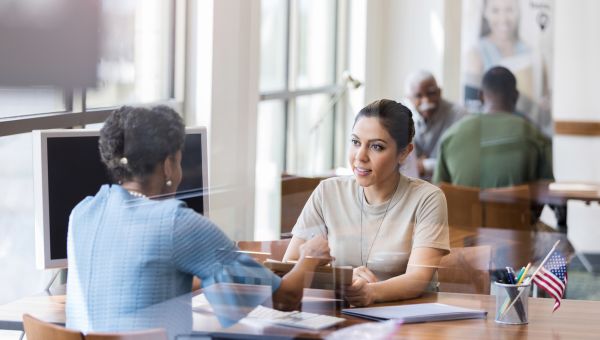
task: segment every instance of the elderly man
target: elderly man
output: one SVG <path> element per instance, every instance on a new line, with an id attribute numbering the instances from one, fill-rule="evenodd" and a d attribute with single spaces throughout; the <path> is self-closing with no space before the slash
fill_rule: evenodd
<path id="1" fill-rule="evenodd" d="M 417 71 L 407 77 L 405 85 L 408 99 L 408 106 L 413 110 L 413 116 L 415 123 L 415 133 L 414 142 L 416 153 L 418 158 L 417 165 L 419 176 L 426 179 L 430 179 L 435 168 L 436 164 L 436 159 L 442 134 L 454 123 L 466 114 L 461 107 L 443 99 L 441 95 L 441 90 L 438 86 L 434 77 L 430 72 L 424 71 Z M 415 110 L 418 114 L 414 114 Z"/>
<path id="2" fill-rule="evenodd" d="M 516 77 L 505 67 L 493 67 L 483 77 L 480 97 L 483 104 L 483 114 L 474 114 L 466 117 L 449 129 L 444 136 L 440 144 L 438 162 L 433 178 L 433 183 L 446 182 L 457 185 L 484 188 L 491 188 L 513 186 L 541 179 L 553 179 L 552 168 L 552 141 L 545 136 L 532 124 L 514 111 L 519 94 L 516 88 Z"/>

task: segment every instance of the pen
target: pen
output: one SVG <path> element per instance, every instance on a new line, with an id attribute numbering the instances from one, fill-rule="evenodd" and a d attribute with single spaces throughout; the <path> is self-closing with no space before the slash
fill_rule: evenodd
<path id="1" fill-rule="evenodd" d="M 516 277 L 515 281 L 517 282 L 517 285 L 520 279 L 523 274 L 525 267 L 522 267 L 519 272 L 516 276 Z"/>
<path id="2" fill-rule="evenodd" d="M 516 284 L 514 273 L 514 271 L 512 267 L 506 267 L 507 273 L 507 277 L 510 284 Z"/>
<path id="3" fill-rule="evenodd" d="M 523 281 L 527 273 L 531 266 L 531 262 L 529 262 L 525 268 L 519 279 L 517 284 L 521 284 Z"/>
<path id="4" fill-rule="evenodd" d="M 525 318 L 525 312 L 524 307 L 521 301 L 519 301 L 515 304 L 515 308 L 519 318 L 523 322 Z M 506 267 L 508 275 L 507 274 L 510 284 L 516 285 L 517 283 L 514 270 L 512 267 Z M 506 287 L 506 290 L 510 298 L 509 300 L 514 300 L 518 294 L 516 287 Z M 508 307 L 504 307 L 502 313 L 503 314 Z"/>

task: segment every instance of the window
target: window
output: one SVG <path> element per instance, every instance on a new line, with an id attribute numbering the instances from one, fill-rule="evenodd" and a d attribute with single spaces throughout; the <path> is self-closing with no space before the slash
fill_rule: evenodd
<path id="1" fill-rule="evenodd" d="M 101 0 L 99 12 L 100 33 L 99 38 L 99 60 L 97 66 L 97 84 L 96 88 L 76 89 L 68 89 L 49 87 L 0 87 L 0 136 L 28 132 L 34 129 L 59 128 L 102 122 L 112 109 L 123 104 L 165 104 L 173 106 L 180 110 L 182 98 L 175 98 L 176 88 L 183 83 L 174 73 L 176 60 L 182 58 L 174 52 L 180 50 L 175 47 L 176 36 L 183 33 L 180 25 L 175 25 L 176 19 L 183 20 L 185 15 L 182 11 L 176 11 L 176 7 L 184 3 L 173 0 Z M 42 6 L 40 2 L 29 1 L 31 6 Z"/>
<path id="2" fill-rule="evenodd" d="M 282 140 L 276 141 L 285 146 L 281 167 L 285 171 L 294 173 L 323 172 L 333 168 L 333 158 L 329 155 L 313 159 L 313 146 L 332 145 L 334 138 L 332 126 L 337 104 L 332 100 L 341 87 L 337 84 L 338 74 L 338 63 L 337 56 L 342 55 L 336 46 L 341 33 L 337 29 L 340 16 L 340 6 L 338 0 L 291 0 L 287 1 L 271 0 L 263 0 L 261 11 L 261 68 L 260 79 L 261 101 L 266 102 L 278 102 L 283 108 L 282 112 L 284 122 Z M 264 121 L 260 116 L 269 114 L 264 111 L 267 105 L 260 105 L 259 110 L 259 122 Z M 266 125 L 258 124 L 259 136 L 266 132 Z M 258 144 L 259 149 L 265 146 Z"/>
<path id="3" fill-rule="evenodd" d="M 0 118 L 12 118 L 20 116 L 33 114 L 41 112 L 56 112 L 65 111 L 65 99 L 62 91 L 51 87 L 25 88 L 16 88 L 0 87 Z"/>
<path id="4" fill-rule="evenodd" d="M 331 171 L 336 165 L 336 126 L 344 123 L 339 114 L 342 108 L 338 100 L 344 87 L 338 84 L 341 72 L 345 67 L 346 51 L 339 47 L 345 38 L 346 8 L 346 0 L 261 0 L 261 60 L 260 81 L 261 101 L 258 108 L 257 139 L 256 213 L 255 217 L 256 237 L 262 239 L 279 238 L 279 203 L 281 174 L 285 172 L 300 175 L 322 174 Z"/>
<path id="5" fill-rule="evenodd" d="M 184 41 L 175 37 L 183 33 L 184 25 L 174 25 L 176 17 L 185 12 L 175 10 L 183 2 L 172 0 L 101 0 L 100 59 L 98 65 L 98 86 L 94 89 L 66 89 L 51 87 L 0 87 L 0 159 L 7 161 L 0 169 L 0 184 L 4 193 L 0 199 L 0 227 L 4 236 L 0 239 L 0 267 L 4 269 L 0 274 L 0 304 L 41 291 L 53 273 L 37 270 L 35 265 L 33 203 L 33 163 L 31 130 L 87 125 L 102 122 L 112 109 L 123 104 L 168 104 L 180 110 L 182 98 L 175 98 L 175 88 L 183 82 L 175 76 L 175 63 L 181 60 L 175 54 L 175 41 Z M 29 1 L 31 6 L 44 5 L 39 1 Z M 16 277 L 27 277 L 27 280 L 15 280 Z"/>
<path id="6" fill-rule="evenodd" d="M 174 49 L 170 48 L 173 41 L 173 2 L 158 0 L 104 0 L 102 8 L 101 25 L 103 33 L 100 43 L 100 60 L 98 66 L 98 87 L 87 91 L 87 106 L 91 108 L 106 107 L 129 103 L 149 103 L 170 99 L 172 95 L 170 73 Z"/>

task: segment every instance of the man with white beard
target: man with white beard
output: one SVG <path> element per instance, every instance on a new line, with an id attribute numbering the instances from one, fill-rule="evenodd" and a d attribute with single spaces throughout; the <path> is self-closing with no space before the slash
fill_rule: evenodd
<path id="1" fill-rule="evenodd" d="M 463 108 L 458 105 L 443 99 L 441 95 L 441 89 L 438 85 L 434 77 L 430 72 L 421 70 L 411 74 L 406 78 L 405 89 L 408 101 L 406 103 L 409 108 L 413 111 L 413 117 L 415 124 L 415 129 L 414 144 L 417 158 L 418 158 L 417 166 L 420 177 L 425 179 L 430 180 L 436 165 L 436 159 L 442 134 L 454 123 L 464 116 L 466 112 Z"/>

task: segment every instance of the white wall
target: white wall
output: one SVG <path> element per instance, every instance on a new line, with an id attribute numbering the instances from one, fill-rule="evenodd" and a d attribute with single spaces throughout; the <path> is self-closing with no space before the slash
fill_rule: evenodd
<path id="1" fill-rule="evenodd" d="M 598 79 L 600 79 L 600 44 L 598 39 L 600 35 L 600 23 L 596 17 L 600 10 L 600 2 L 592 0 L 573 0 L 568 2 L 562 1 L 557 1 L 555 15 L 556 19 L 555 36 L 555 47 L 553 108 L 554 120 L 587 121 L 600 121 L 600 101 L 595 99 L 598 92 Z M 586 180 L 600 182 L 600 137 L 588 137 L 559 135 L 554 137 L 554 166 L 556 178 L 560 180 Z"/>
<path id="2" fill-rule="evenodd" d="M 459 89 L 460 31 L 461 0 L 383 0 L 379 1 L 367 1 L 367 33 L 366 90 L 366 103 L 380 98 L 401 99 L 404 95 L 404 78 L 414 70 L 423 69 L 431 71 L 436 77 L 444 92 L 445 97 L 455 101 L 459 99 Z"/>
<path id="3" fill-rule="evenodd" d="M 600 42 L 600 23 L 597 19 L 597 15 L 600 11 L 600 2 L 595 0 L 555 1 L 555 45 L 553 111 L 555 120 L 569 120 L 600 121 L 600 102 L 596 98 L 598 90 L 598 79 L 600 79 Z M 600 182 L 600 137 L 555 136 L 553 140 L 554 145 L 554 172 L 557 180 L 592 181 Z M 596 204 L 587 207 L 583 202 L 568 202 L 568 237 L 578 251 L 600 252 L 600 229 L 597 224 L 600 217 L 600 207 Z"/>

